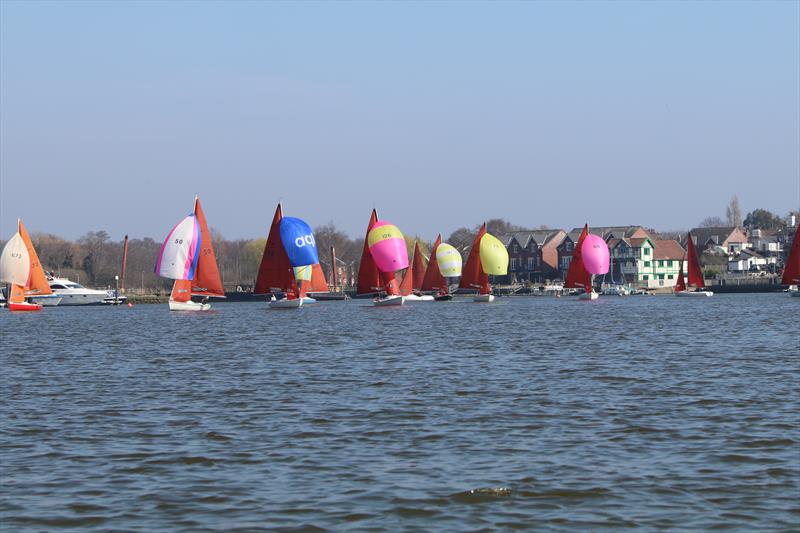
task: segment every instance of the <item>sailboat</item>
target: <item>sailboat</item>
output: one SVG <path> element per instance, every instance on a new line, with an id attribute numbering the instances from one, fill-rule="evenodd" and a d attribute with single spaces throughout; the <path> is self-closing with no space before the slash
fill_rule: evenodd
<path id="1" fill-rule="evenodd" d="M 423 280 L 426 272 L 426 268 L 423 255 L 417 241 L 415 241 L 413 256 L 410 267 L 407 268 L 399 287 L 400 294 L 405 297 L 406 302 L 429 301 L 434 301 L 434 296 L 420 294 Z"/>
<path id="2" fill-rule="evenodd" d="M 403 305 L 405 297 L 401 295 L 395 276 L 395 272 L 408 267 L 408 255 L 404 239 L 398 228 L 384 221 L 378 220 L 377 211 L 373 209 L 368 226 L 359 267 L 357 286 L 357 294 L 362 295 L 371 294 L 376 296 L 385 291 L 386 297 L 376 297 L 372 302 L 377 306 L 388 306 Z"/>
<path id="3" fill-rule="evenodd" d="M 27 311 L 42 310 L 42 305 L 26 301 L 26 297 L 49 295 L 53 294 L 28 233 L 21 219 L 18 219 L 18 230 L 6 244 L 0 256 L 0 282 L 9 283 L 10 287 L 7 307 L 12 311 Z"/>
<path id="4" fill-rule="evenodd" d="M 702 290 L 705 287 L 704 278 L 696 250 L 691 233 L 687 233 L 687 252 L 688 274 L 688 283 L 684 284 L 689 286 L 683 290 L 678 290 L 676 285 L 675 295 L 682 297 L 708 297 L 713 296 L 713 292 Z M 681 272 L 679 275 L 679 281 L 681 281 L 683 268 L 681 264 Z"/>
<path id="5" fill-rule="evenodd" d="M 205 216 L 198 197 L 196 195 L 193 211 L 172 229 L 163 243 L 156 263 L 155 272 L 162 277 L 175 280 L 169 301 L 169 309 L 173 311 L 207 311 L 212 307 L 207 301 L 209 297 L 226 298 Z M 191 296 L 199 296 L 204 299 L 200 302 L 192 301 Z"/>
<path id="6" fill-rule="evenodd" d="M 684 268 L 684 259 L 681 259 L 679 263 L 679 270 L 678 277 L 674 289 L 674 293 L 678 293 L 686 290 L 686 285 L 684 276 L 683 272 Z"/>
<path id="7" fill-rule="evenodd" d="M 589 233 L 587 223 L 583 229 L 574 250 L 564 285 L 565 288 L 581 288 L 585 290 L 578 298 L 582 300 L 595 300 L 600 296 L 593 289 L 595 275 L 604 274 L 609 271 L 609 253 L 607 244 L 601 237 Z"/>
<path id="8" fill-rule="evenodd" d="M 476 302 L 493 302 L 495 297 L 489 284 L 489 275 L 503 275 L 507 274 L 509 258 L 506 248 L 498 239 L 486 231 L 485 222 L 481 227 L 473 243 L 466 265 L 463 270 L 459 287 L 463 289 L 478 289 L 479 293 L 472 298 Z"/>
<path id="9" fill-rule="evenodd" d="M 317 300 L 308 297 L 307 292 L 314 279 L 314 265 L 318 265 L 319 261 L 315 238 L 309 225 L 299 218 L 283 216 L 280 202 L 276 209 L 270 229 L 259 269 L 254 290 L 254 294 L 273 294 L 268 306 L 273 309 L 297 309 L 308 303 L 313 303 Z M 275 298 L 276 293 L 284 295 L 280 298 Z M 317 279 L 322 273 L 320 267 Z"/>
<path id="10" fill-rule="evenodd" d="M 431 251 L 431 257 L 428 263 L 420 289 L 423 292 L 435 292 L 434 299 L 437 301 L 444 301 L 451 300 L 452 296 L 449 292 L 448 277 L 457 277 L 461 275 L 462 269 L 462 259 L 460 254 L 457 249 L 447 243 L 442 243 L 441 233 L 439 234 Z"/>
<path id="11" fill-rule="evenodd" d="M 781 282 L 782 284 L 800 286 L 800 224 L 798 224 L 795 234 L 791 249 L 784 268 Z M 791 295 L 795 297 L 800 297 L 800 290 L 791 290 Z"/>

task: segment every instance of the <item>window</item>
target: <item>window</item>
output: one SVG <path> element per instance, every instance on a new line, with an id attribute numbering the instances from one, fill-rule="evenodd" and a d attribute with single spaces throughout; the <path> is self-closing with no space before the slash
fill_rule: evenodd
<path id="1" fill-rule="evenodd" d="M 643 280 L 647 281 L 648 279 L 649 281 L 649 275 L 643 275 Z"/>
<path id="2" fill-rule="evenodd" d="M 669 267 L 673 267 L 673 262 L 672 260 L 668 260 L 667 262 L 667 266 Z M 671 280 L 671 277 L 670 278 Z"/>
<path id="3" fill-rule="evenodd" d="M 670 273 L 667 277 L 667 279 L 673 280 L 672 279 L 675 277 L 671 274 Z"/>
<path id="4" fill-rule="evenodd" d="M 513 253 L 518 253 L 519 251 L 519 246 L 516 244 L 514 244 L 513 247 Z"/>
<path id="5" fill-rule="evenodd" d="M 659 274 L 658 277 L 659 280 L 663 280 L 665 276 L 664 274 Z"/>
<path id="6" fill-rule="evenodd" d="M 517 263 L 517 259 L 515 258 L 511 258 L 510 261 L 510 270 L 514 271 L 515 270 L 516 270 Z"/>
<path id="7" fill-rule="evenodd" d="M 527 266 L 528 270 L 533 270 L 534 268 L 534 259 L 533 257 L 529 257 L 527 260 Z"/>
<path id="8" fill-rule="evenodd" d="M 659 260 L 658 262 L 658 266 L 660 267 L 664 267 L 664 262 L 663 260 Z"/>
<path id="9" fill-rule="evenodd" d="M 644 249 L 643 247 L 644 253 L 644 255 L 649 256 L 650 254 L 650 248 L 645 247 Z"/>
<path id="10" fill-rule="evenodd" d="M 645 261 L 644 264 L 645 267 L 649 267 L 651 266 L 651 262 L 649 261 Z"/>

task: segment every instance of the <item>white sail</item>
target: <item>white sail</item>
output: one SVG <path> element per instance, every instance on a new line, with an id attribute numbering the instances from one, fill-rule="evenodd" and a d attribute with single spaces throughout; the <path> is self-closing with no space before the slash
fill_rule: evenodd
<path id="1" fill-rule="evenodd" d="M 30 275 L 30 257 L 27 248 L 23 239 L 18 231 L 6 244 L 0 256 L 0 281 L 6 283 L 10 283 L 22 286 L 26 286 Z"/>

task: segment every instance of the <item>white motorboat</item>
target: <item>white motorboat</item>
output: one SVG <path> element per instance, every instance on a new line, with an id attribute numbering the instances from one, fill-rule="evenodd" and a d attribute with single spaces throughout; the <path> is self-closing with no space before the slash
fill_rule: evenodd
<path id="1" fill-rule="evenodd" d="M 483 303 L 490 303 L 494 301 L 496 297 L 492 294 L 478 294 L 473 296 L 473 300 L 474 302 Z"/>
<path id="2" fill-rule="evenodd" d="M 39 305 L 46 307 L 53 307 L 57 306 L 62 302 L 63 296 L 53 293 L 53 294 L 37 296 L 33 297 L 29 297 L 30 300 Z"/>
<path id="3" fill-rule="evenodd" d="M 588 293 L 584 292 L 579 295 L 579 300 L 584 300 L 588 301 L 595 300 L 599 298 L 599 294 L 596 292 L 592 290 L 592 291 Z"/>
<path id="4" fill-rule="evenodd" d="M 630 295 L 630 290 L 623 285 L 611 285 L 602 291 L 603 296 L 626 296 Z"/>
<path id="5" fill-rule="evenodd" d="M 34 303 L 46 306 L 58 305 L 62 306 L 73 305 L 92 305 L 103 304 L 108 297 L 107 291 L 101 290 L 90 289 L 83 286 L 66 278 L 49 278 L 48 282 L 53 294 L 46 296 L 32 296 L 28 299 Z M 49 296 L 62 298 L 57 302 L 47 301 Z"/>

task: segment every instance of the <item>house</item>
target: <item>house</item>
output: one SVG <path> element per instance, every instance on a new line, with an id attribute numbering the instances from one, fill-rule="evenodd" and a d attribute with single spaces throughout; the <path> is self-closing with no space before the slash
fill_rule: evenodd
<path id="1" fill-rule="evenodd" d="M 777 259 L 773 257 L 771 261 L 770 260 L 754 250 L 750 249 L 744 249 L 737 256 L 728 262 L 728 271 L 733 272 L 747 272 L 753 270 L 760 270 L 766 268 L 769 263 L 775 263 Z"/>
<path id="2" fill-rule="evenodd" d="M 710 248 L 719 247 L 731 254 L 737 254 L 742 250 L 750 246 L 747 236 L 740 227 L 715 227 L 693 228 L 691 232 L 698 251 L 701 253 Z"/>
<path id="3" fill-rule="evenodd" d="M 753 229 L 750 233 L 749 240 L 751 244 L 751 248 L 763 256 L 776 257 L 782 254 L 783 248 L 778 230 L 764 229 Z"/>
<path id="4" fill-rule="evenodd" d="M 509 273 L 506 282 L 542 282 L 547 279 L 554 279 L 559 277 L 558 260 L 558 247 L 566 236 L 566 232 L 562 230 L 538 230 L 532 231 L 516 232 L 499 236 L 499 238 L 505 245 L 509 254 Z"/>
<path id="5" fill-rule="evenodd" d="M 676 284 L 681 262 L 685 255 L 685 249 L 674 239 L 661 239 L 646 237 L 644 238 L 625 238 L 608 240 L 612 265 L 610 271 L 614 282 L 623 282 L 641 288 L 671 287 Z M 687 271 L 686 264 L 683 272 Z"/>

